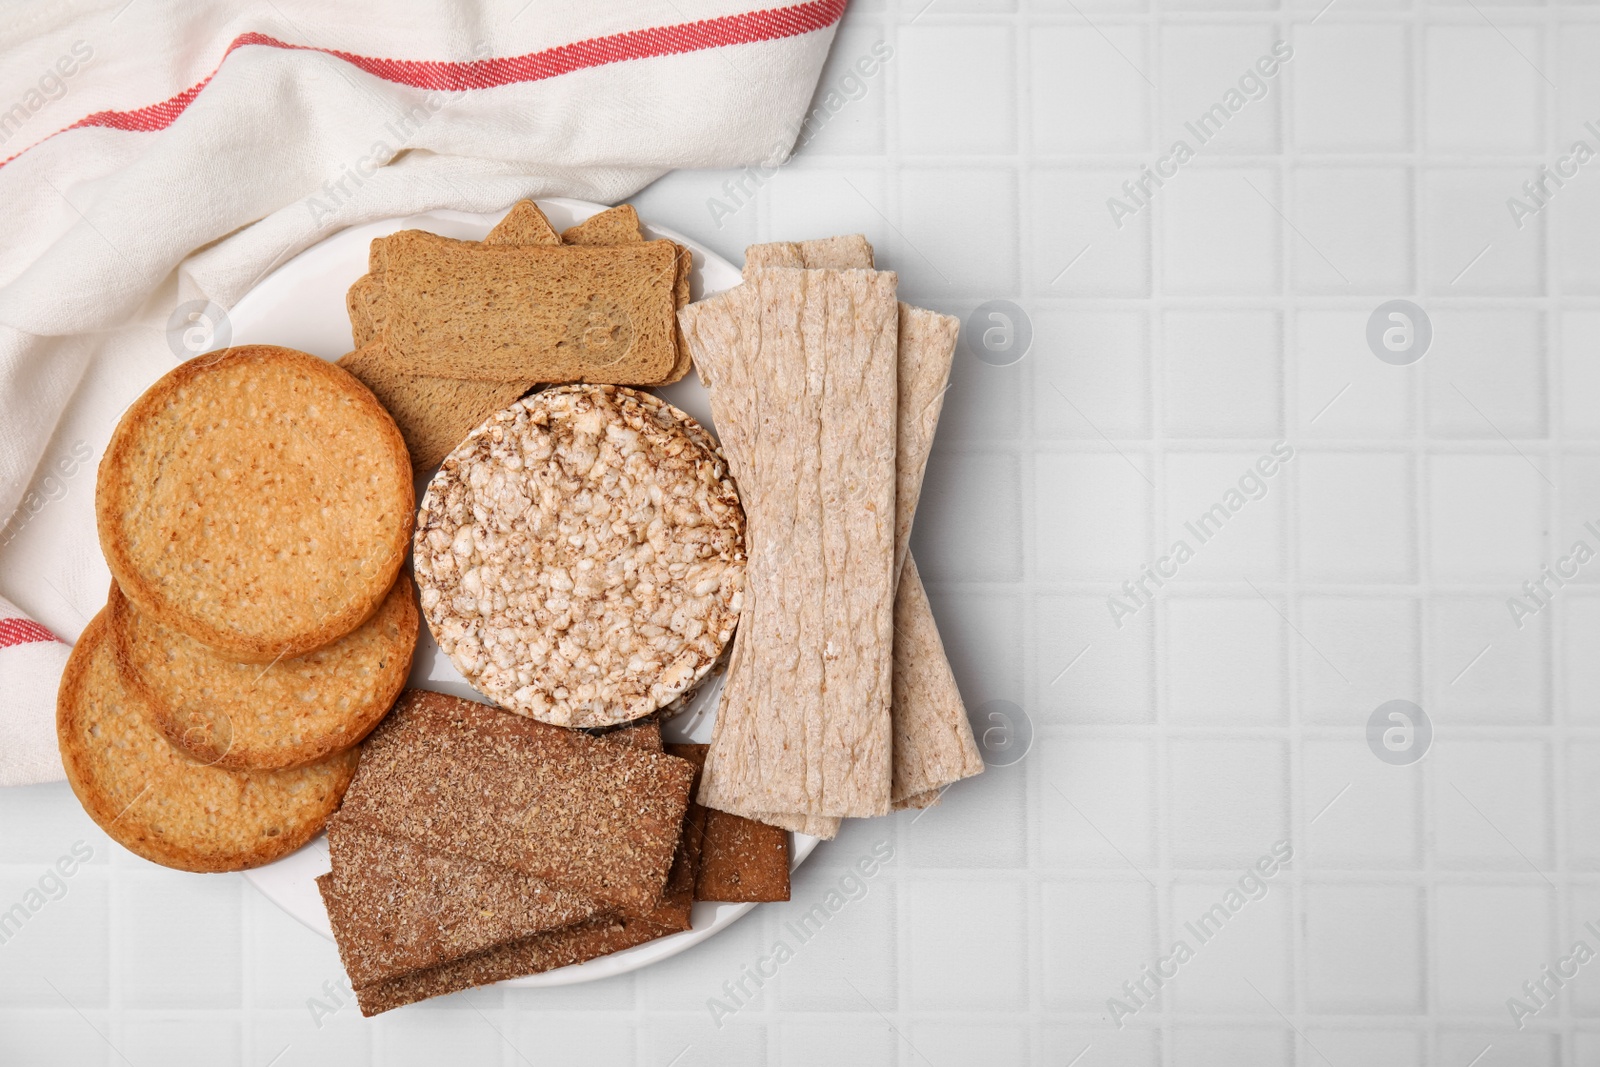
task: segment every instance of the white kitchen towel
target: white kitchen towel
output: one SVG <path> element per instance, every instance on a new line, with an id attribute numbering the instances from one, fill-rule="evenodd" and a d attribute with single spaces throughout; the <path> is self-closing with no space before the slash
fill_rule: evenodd
<path id="1" fill-rule="evenodd" d="M 312 0 L 282 0 L 245 10 L 221 0 L 110 0 L 95 5 L 20 5 L 0 19 L 0 426 L 0 588 L 45 635 L 76 636 L 103 601 L 107 579 L 92 520 L 93 468 L 122 409 L 175 361 L 173 337 L 206 324 L 173 315 L 192 300 L 228 308 L 270 269 L 339 228 L 448 206 L 471 211 L 503 210 L 520 197 L 564 195 L 609 202 L 624 198 L 672 168 L 772 164 L 786 158 L 796 140 L 845 0 L 820 0 L 752 9 L 747 1 L 480 0 L 474 4 L 403 0 L 359 12 Z M 51 724 L 64 647 L 50 639 L 6 646 L 0 641 L 0 786 L 61 777 Z"/>

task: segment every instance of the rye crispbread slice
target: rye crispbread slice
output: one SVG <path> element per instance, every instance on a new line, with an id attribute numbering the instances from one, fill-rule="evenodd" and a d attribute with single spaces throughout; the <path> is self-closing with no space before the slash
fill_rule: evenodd
<path id="1" fill-rule="evenodd" d="M 713 810 L 692 802 L 685 823 L 685 842 L 694 842 L 696 871 L 693 883 L 694 900 L 724 902 L 760 902 L 783 901 L 790 899 L 790 840 L 787 830 L 726 812 Z M 674 744 L 667 746 L 668 753 L 693 763 L 700 772 L 709 746 L 701 744 Z"/>
<path id="2" fill-rule="evenodd" d="M 374 395 L 349 373 L 322 359 L 281 347 L 250 345 L 195 357 L 162 377 L 128 408 L 115 430 L 99 468 L 95 495 L 99 540 L 114 579 L 131 602 L 157 621 L 239 661 L 263 663 L 309 653 L 349 633 L 375 611 L 393 584 L 408 548 L 415 504 L 411 466 L 400 431 Z"/>
<path id="3" fill-rule="evenodd" d="M 381 257 L 385 308 L 382 334 L 390 351 L 416 373 L 478 380 L 629 383 L 656 383 L 666 380 L 677 363 L 674 316 L 678 247 L 670 241 L 645 241 L 613 246 L 489 246 L 440 238 L 415 231 L 404 231 L 373 241 L 374 254 Z"/>
<path id="4" fill-rule="evenodd" d="M 686 308 L 681 318 L 695 358 L 710 383 L 713 411 L 747 512 L 749 556 L 744 602 L 698 799 L 708 807 L 750 816 L 787 811 L 833 816 L 872 816 L 889 812 L 892 760 L 890 748 L 897 346 L 896 278 L 892 272 L 757 269 L 743 286 Z"/>
<path id="5" fill-rule="evenodd" d="M 901 303 L 899 307 L 897 413 L 896 567 L 898 576 L 895 610 L 893 706 L 895 768 L 892 795 L 895 808 L 931 806 L 944 786 L 984 769 L 920 579 L 913 564 L 908 578 L 909 538 L 959 333 L 959 319 Z M 763 266 L 846 269 L 871 268 L 874 252 L 863 235 L 847 235 L 822 240 L 750 246 L 747 250 L 745 273 Z M 806 813 L 766 813 L 761 818 L 774 825 L 824 838 L 837 835 L 838 820 Z"/>
<path id="6" fill-rule="evenodd" d="M 490 245 L 506 244 L 513 245 L 559 245 L 563 240 L 536 204 L 530 200 L 523 200 L 516 203 L 484 239 L 483 243 Z"/>
<path id="7" fill-rule="evenodd" d="M 124 679 L 142 698 L 156 730 L 181 751 L 204 764 L 232 769 L 270 770 L 301 766 L 353 747 L 372 730 L 391 707 L 409 672 L 419 626 L 411 579 L 402 572 L 376 613 L 352 632 L 313 653 L 264 665 L 236 663 L 140 612 L 113 585 L 108 606 L 116 654 Z"/>
<path id="8" fill-rule="evenodd" d="M 363 744 L 361 770 L 346 797 L 340 818 L 410 839 L 430 849 L 509 866 L 609 905 L 642 911 L 655 906 L 663 891 L 675 854 L 693 770 L 669 756 L 598 741 L 571 730 L 549 726 L 475 702 L 419 690 L 405 690 L 390 716 Z"/>
<path id="9" fill-rule="evenodd" d="M 382 340 L 377 340 L 341 358 L 337 363 L 367 385 L 394 418 L 406 442 L 414 473 L 421 475 L 433 470 L 472 430 L 490 416 L 515 402 L 535 384 L 531 382 L 486 382 L 419 375 L 405 372 L 385 350 Z"/>
<path id="10" fill-rule="evenodd" d="M 305 767 L 278 771 L 237 771 L 205 766 L 182 755 L 149 725 L 149 712 L 118 670 L 105 609 L 83 630 L 62 675 L 57 704 L 58 741 L 67 779 L 89 817 L 114 840 L 139 856 L 164 866 L 195 872 L 235 871 L 261 866 L 290 853 L 314 836 L 337 807 L 358 763 L 353 750 Z"/>

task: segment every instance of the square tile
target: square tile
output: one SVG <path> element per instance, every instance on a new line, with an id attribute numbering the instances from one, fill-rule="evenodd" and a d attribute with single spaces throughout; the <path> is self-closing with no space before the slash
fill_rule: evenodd
<path id="1" fill-rule="evenodd" d="M 1041 308 L 1032 314 L 1034 387 L 1031 398 L 1036 436 L 1043 438 L 1093 439 L 1148 438 L 1150 434 L 1150 340 L 1147 320 L 1142 312 L 1067 311 Z"/>
<path id="2" fill-rule="evenodd" d="M 1273 604 L 1260 598 L 1171 598 L 1167 604 L 1166 629 L 1167 705 L 1172 722 L 1184 725 L 1276 725 L 1287 721 L 1284 663 L 1285 626 Z"/>
<path id="3" fill-rule="evenodd" d="M 1026 222 L 1031 248 L 1030 291 L 1042 297 L 1141 297 L 1149 295 L 1151 283 L 1150 211 L 1147 206 L 1129 214 L 1124 209 L 1110 210 L 1110 198 L 1123 198 L 1122 185 L 1131 175 L 1117 170 L 1074 168 L 1070 170 L 1043 167 L 1029 172 L 1027 181 L 1029 210 Z M 1036 343 L 1043 336 L 1036 331 Z"/>
<path id="4" fill-rule="evenodd" d="M 985 299 L 1016 294 L 1019 286 L 1016 223 L 1019 202 L 1015 174 L 1009 170 L 906 167 L 901 172 L 897 236 L 886 242 L 884 264 L 900 273 L 900 299 L 923 306 L 931 294 L 957 292 L 981 295 Z M 880 203 L 875 207 L 893 219 L 896 215 Z"/>
<path id="5" fill-rule="evenodd" d="M 1330 19 L 1313 27 L 1295 24 L 1293 36 L 1294 56 L 1284 76 L 1293 83 L 1293 126 L 1296 148 L 1313 152 L 1402 151 L 1410 147 L 1410 29 L 1402 24 L 1339 23 Z"/>
<path id="6" fill-rule="evenodd" d="M 1161 252 L 1165 285 L 1174 295 L 1274 294 L 1280 286 L 1279 202 L 1280 194 L 1276 172 L 1257 168 L 1219 169 L 1189 165 L 1159 193 L 1154 210 L 1162 213 L 1165 236 Z"/>
<path id="7" fill-rule="evenodd" d="M 1593 726 L 1600 722 L 1600 658 L 1591 653 L 1600 641 L 1600 599 L 1577 591 L 1559 601 L 1557 609 L 1564 621 L 1563 685 L 1566 715 L 1569 722 L 1579 726 Z"/>
<path id="8" fill-rule="evenodd" d="M 929 459 L 911 545 L 921 573 L 927 582 L 969 580 L 1005 581 L 1021 579 L 1024 565 L 1021 537 L 1021 474 L 1017 456 L 1005 453 L 954 452 L 936 449 Z"/>
<path id="9" fill-rule="evenodd" d="M 1062 1064 L 1072 1064 L 1076 1067 L 1156 1067 L 1160 1062 L 1160 1045 L 1156 1031 L 1137 1029 L 1132 1021 L 1120 1030 L 1103 1027 L 1049 1025 L 1038 1029 L 1035 1044 L 1035 1067 L 1058 1067 Z"/>
<path id="10" fill-rule="evenodd" d="M 0 1033 L 4 1033 L 3 1046 L 9 1067 L 58 1067 L 62 1064 L 98 1064 L 107 1062 L 108 1052 L 104 1036 L 110 1032 L 110 1022 L 104 1011 L 88 1011 L 81 1016 L 62 1005 L 58 1009 L 0 1010 Z"/>
<path id="11" fill-rule="evenodd" d="M 722 1027 L 713 1027 L 706 1015 L 698 1014 L 668 1014 L 650 1017 L 637 1028 L 639 1054 L 637 1062 L 648 1064 L 666 1064 L 677 1058 L 672 1067 L 719 1067 L 731 1063 L 761 1067 L 768 1063 L 769 1036 L 760 1016 L 740 1015 L 724 1020 Z"/>
<path id="12" fill-rule="evenodd" d="M 944 880 L 922 874 L 902 881 L 902 899 L 905 911 L 902 944 L 908 946 L 909 970 L 901 989 L 909 1010 L 1016 1011 L 1026 1006 L 1027 949 L 1031 939 L 1025 933 L 1028 910 L 1022 884 L 1012 880 Z"/>
<path id="13" fill-rule="evenodd" d="M 917 1023 L 910 1028 L 911 1035 L 906 1042 L 916 1042 L 909 1051 L 913 1054 L 913 1062 L 930 1063 L 935 1067 L 960 1067 L 979 1062 L 1020 1064 L 1027 1060 L 1027 1033 L 1017 1026 L 998 1021 L 985 1020 L 981 1022 L 931 1021 Z"/>
<path id="14" fill-rule="evenodd" d="M 1565 759 L 1566 796 L 1560 800 L 1568 823 L 1566 851 L 1569 864 L 1576 868 L 1588 870 L 1600 869 L 1600 844 L 1591 830 L 1600 823 L 1600 743 L 1582 740 L 1571 740 L 1558 751 L 1557 760 Z M 1600 925 L 1600 911 L 1594 917 Z"/>
<path id="15" fill-rule="evenodd" d="M 1589 356 L 1600 343 L 1600 311 L 1570 310 L 1557 315 L 1559 342 L 1554 351 L 1559 354 L 1560 394 L 1557 398 L 1563 433 L 1567 438 L 1600 439 L 1600 361 Z"/>
<path id="16" fill-rule="evenodd" d="M 1052 547 L 1037 560 L 1041 577 L 1119 582 L 1135 574 L 1148 557 L 1153 480 L 1137 466 L 1141 458 L 1103 452 L 1080 452 L 1068 455 L 1042 454 L 1035 456 L 1035 501 L 1036 543 Z"/>
<path id="17" fill-rule="evenodd" d="M 1145 32 L 1140 26 L 1107 25 L 1099 28 L 1081 25 L 1039 25 L 1029 33 L 1034 152 L 1058 154 L 1141 152 L 1150 146 L 1149 97 L 1151 89 Z"/>
<path id="18" fill-rule="evenodd" d="M 1428 674 L 1424 706 L 1437 724 L 1456 722 L 1505 723 L 1535 723 L 1548 721 L 1549 613 L 1522 619 L 1520 630 L 1508 611 L 1505 600 L 1497 598 L 1435 596 L 1425 607 Z"/>
<path id="19" fill-rule="evenodd" d="M 241 879 L 236 874 L 200 879 L 175 871 L 119 871 L 114 906 L 117 913 L 119 976 L 125 1007 L 165 1009 L 234 1008 L 241 1006 Z"/>
<path id="20" fill-rule="evenodd" d="M 1422 365 L 1427 385 L 1427 424 L 1431 436 L 1474 438 L 1492 440 L 1538 438 L 1546 434 L 1545 344 L 1539 312 L 1502 309 L 1488 311 L 1441 309 L 1431 316 L 1435 336 Z"/>
<path id="21" fill-rule="evenodd" d="M 1430 973 L 1438 1010 L 1444 1013 L 1471 1013 L 1497 1017 L 1506 1010 L 1504 998 L 1516 994 L 1522 981 L 1536 977 L 1541 967 L 1552 958 L 1554 913 L 1551 889 L 1540 884 L 1473 885 L 1441 884 L 1435 887 L 1431 915 L 1432 960 Z M 1483 1049 L 1481 1043 L 1467 1053 L 1469 1058 Z"/>
<path id="22" fill-rule="evenodd" d="M 1294 189 L 1293 202 L 1286 210 L 1298 231 L 1290 245 L 1296 292 L 1369 293 L 1384 295 L 1414 291 L 1414 262 L 1412 252 L 1412 185 L 1410 172 L 1402 168 L 1300 167 L 1293 173 Z"/>
<path id="23" fill-rule="evenodd" d="M 1027 866 L 1027 825 L 1014 814 L 1027 808 L 1026 758 L 1008 766 L 991 765 L 982 773 L 952 785 L 939 805 L 900 817 L 904 859 L 908 867 L 952 869 L 990 869 L 1019 868 Z M 985 702 L 970 702 L 968 715 L 982 743 L 983 727 L 992 721 Z"/>
<path id="24" fill-rule="evenodd" d="M 1167 433 L 1178 436 L 1245 437 L 1276 437 L 1281 430 L 1282 395 L 1281 372 L 1283 336 L 1279 316 L 1269 312 L 1167 311 L 1162 318 L 1160 369 L 1163 383 L 1164 425 Z"/>
<path id="25" fill-rule="evenodd" d="M 1429 26 L 1425 33 L 1425 117 L 1427 146 L 1434 151 L 1534 153 L 1541 149 L 1541 109 L 1543 101 L 1542 44 L 1536 26 L 1500 25 Z"/>
<path id="26" fill-rule="evenodd" d="M 1169 984 L 1171 1008 L 1184 1013 L 1207 1012 L 1258 1015 L 1274 1018 L 1292 1003 L 1290 955 L 1292 889 L 1282 871 L 1274 879 L 1262 879 L 1252 871 L 1231 882 L 1181 880 L 1172 886 L 1173 939 L 1188 944 L 1195 955 Z"/>
<path id="27" fill-rule="evenodd" d="M 809 240 L 838 233 L 859 233 L 865 235 L 874 248 L 875 260 L 888 270 L 898 268 L 889 257 L 895 230 L 879 211 L 888 203 L 884 176 L 877 170 L 837 166 L 801 153 L 777 171 L 755 194 L 755 200 L 740 208 L 737 216 L 724 216 L 730 227 L 764 210 L 768 222 L 758 239 L 753 232 L 753 217 L 750 244 L 758 240 Z M 728 258 L 737 265 L 744 263 L 745 245 L 738 246 Z M 819 220 L 814 206 L 819 202 L 828 203 L 830 219 Z M 720 199 L 730 204 L 733 196 L 725 191 Z M 895 248 L 892 256 L 910 254 Z M 703 223 L 697 223 L 697 233 L 706 228 Z"/>
<path id="28" fill-rule="evenodd" d="M 1043 974 L 1043 1002 L 1046 1011 L 1103 1012 L 1107 997 L 1117 997 L 1123 981 L 1139 982 L 1151 962 L 1170 955 L 1165 946 L 1157 946 L 1155 890 L 1143 882 L 1044 882 L 1040 887 L 1042 926 L 1040 940 Z"/>
<path id="29" fill-rule="evenodd" d="M 590 1063 L 628 1067 L 639 1062 L 636 1051 L 637 1035 L 630 1021 L 618 1020 L 599 1025 L 591 1018 L 555 1012 L 517 1012 L 511 1015 L 505 1028 L 506 1043 L 510 1045 L 514 1062 Z"/>
<path id="30" fill-rule="evenodd" d="M 1435 577 L 1446 580 L 1513 580 L 1536 574 L 1547 551 L 1545 494 L 1550 484 L 1522 455 L 1432 455 L 1428 463 L 1428 494 L 1430 511 L 1432 568 Z"/>
<path id="31" fill-rule="evenodd" d="M 1303 895 L 1305 921 L 1306 999 L 1309 1010 L 1319 1014 L 1417 1014 L 1423 1012 L 1423 955 L 1426 942 L 1421 891 L 1413 885 L 1306 885 Z"/>
<path id="32" fill-rule="evenodd" d="M 1351 1030 L 1320 1027 L 1306 1027 L 1305 1034 L 1307 1042 L 1336 1063 L 1360 1063 L 1369 1067 L 1424 1067 L 1424 1036 L 1414 1031 L 1364 1028 Z"/>
<path id="33" fill-rule="evenodd" d="M 373 1020 L 375 1060 L 404 1067 L 417 1067 L 444 1062 L 493 1062 L 502 1056 L 503 1038 L 477 1011 L 446 1011 L 400 1010 L 383 1014 Z"/>
<path id="34" fill-rule="evenodd" d="M 1301 633 L 1291 643 L 1297 681 L 1294 689 L 1304 721 L 1349 725 L 1360 721 L 1364 712 L 1362 694 L 1386 694 L 1413 699 L 1421 692 L 1418 659 L 1421 638 L 1418 605 L 1412 600 L 1382 597 L 1301 597 L 1296 625 Z"/>
<path id="35" fill-rule="evenodd" d="M 1022 604 L 1013 597 L 930 588 L 929 597 L 947 656 L 963 698 L 971 708 L 992 700 L 1023 701 L 1024 667 L 1026 661 L 1022 644 L 1024 614 Z"/>
<path id="36" fill-rule="evenodd" d="M 1498 869 L 1522 872 L 1543 871 L 1551 865 L 1550 806 L 1552 802 L 1548 748 L 1543 741 L 1447 739 L 1438 743 L 1430 754 L 1434 801 L 1434 846 L 1436 862 L 1443 867 L 1475 870 Z"/>
<path id="37" fill-rule="evenodd" d="M 1329 310 L 1301 308 L 1294 314 L 1294 361 L 1297 390 L 1294 419 L 1299 435 L 1312 438 L 1406 438 L 1411 435 L 1414 369 L 1389 365 L 1376 358 L 1364 339 L 1368 313 L 1357 310 Z"/>
<path id="38" fill-rule="evenodd" d="M 1171 1029 L 1172 1067 L 1278 1067 L 1293 1062 L 1292 1046 L 1294 1037 L 1292 1031 L 1269 1027 L 1251 1028 L 1235 1027 L 1221 1028 L 1184 1024 Z"/>
<path id="39" fill-rule="evenodd" d="M 1282 67 L 1281 56 L 1273 57 L 1273 33 L 1266 25 L 1198 25 L 1168 22 L 1161 31 L 1159 52 L 1161 101 L 1160 141 L 1183 139 L 1199 153 L 1265 153 L 1277 150 Z M 1277 73 L 1267 79 L 1255 66 L 1258 60 Z"/>
<path id="40" fill-rule="evenodd" d="M 1024 400 L 1028 378 L 1027 356 L 1017 363 L 999 366 L 987 363 L 974 354 L 983 330 L 1003 327 L 1006 323 L 974 318 L 977 305 L 935 303 L 930 309 L 961 318 L 964 334 L 958 341 L 938 419 L 936 445 L 950 451 L 968 443 L 1005 443 L 1017 441 L 1024 431 Z M 986 314 L 1007 317 L 1006 312 L 992 310 Z M 1034 345 L 1042 341 L 1035 330 Z"/>
<path id="41" fill-rule="evenodd" d="M 1573 450 L 1564 450 L 1551 480 L 1560 486 L 1558 520 L 1550 538 L 1545 561 L 1538 571 L 1524 576 L 1535 588 L 1518 590 L 1527 608 L 1542 610 L 1541 601 L 1545 604 L 1600 581 L 1600 565 L 1594 561 L 1600 549 L 1600 498 L 1600 456 L 1573 454 Z"/>
<path id="42" fill-rule="evenodd" d="M 1213 869 L 1229 869 L 1251 863 L 1274 843 L 1287 837 L 1287 758 L 1283 745 L 1277 741 L 1171 739 L 1168 749 L 1172 796 L 1184 798 L 1171 809 L 1170 854 L 1174 866 Z"/>
<path id="43" fill-rule="evenodd" d="M 1157 806 L 1157 785 L 1154 752 L 1145 741 L 1103 738 L 1046 736 L 1035 741 L 1035 759 L 1040 768 L 1039 813 L 1036 821 L 1042 861 L 1056 868 L 1122 870 L 1135 874 L 1156 864 L 1155 835 L 1162 817 Z"/>
<path id="44" fill-rule="evenodd" d="M 4 862 L 36 865 L 42 869 L 63 861 L 64 869 L 79 870 L 83 864 L 105 866 L 111 849 L 109 839 L 86 815 L 65 781 L 0 789 L 0 824 L 6 827 Z"/>
<path id="45" fill-rule="evenodd" d="M 125 1019 L 121 1028 L 119 1050 L 133 1063 L 160 1063 L 169 1067 L 226 1067 L 243 1063 L 239 1023 L 230 1020 L 159 1013 L 142 1014 L 137 1017 Z"/>
<path id="46" fill-rule="evenodd" d="M 251 961 L 250 1008 L 287 1009 L 320 1017 L 328 1012 L 357 1011 L 347 977 L 333 941 L 312 931 L 253 887 L 242 894 L 245 936 L 248 942 Z"/>
<path id="47" fill-rule="evenodd" d="M 29 864 L 0 866 L 0 982 L 0 1005 L 41 1009 L 73 1007 L 86 1012 L 109 1004 L 109 889 L 105 868 L 82 868 L 66 879 L 57 868 Z"/>
<path id="48" fill-rule="evenodd" d="M 1475 1067 L 1560 1067 L 1562 1061 L 1558 1035 L 1528 1031 L 1520 1033 L 1508 1033 L 1503 1028 L 1468 1031 L 1441 1028 L 1437 1042 L 1440 1060 L 1468 1063 L 1474 1055 L 1480 1057 Z"/>
<path id="49" fill-rule="evenodd" d="M 1151 562 L 1154 579 L 1170 579 L 1174 590 L 1196 580 L 1238 581 L 1242 576 L 1257 582 L 1280 580 L 1283 570 L 1284 514 L 1289 476 L 1277 456 L 1268 450 L 1261 453 L 1169 452 L 1166 461 L 1166 533 L 1164 555 Z"/>
<path id="50" fill-rule="evenodd" d="M 1034 598 L 1036 643 L 1035 675 L 1040 722 L 1073 723 L 1127 723 L 1152 721 L 1156 715 L 1153 685 L 1154 611 L 1147 607 L 1130 616 L 1120 614 L 1114 621 L 1105 597 L 1089 597 L 1039 595 Z"/>
<path id="51" fill-rule="evenodd" d="M 1418 869 L 1421 865 L 1423 768 L 1415 765 L 1395 766 L 1380 761 L 1368 748 L 1364 727 L 1366 716 L 1353 709 L 1351 725 L 1340 739 L 1308 739 L 1302 742 L 1302 766 L 1299 778 L 1300 806 L 1306 821 L 1305 866 L 1318 869 Z"/>
<path id="52" fill-rule="evenodd" d="M 1544 218 L 1537 215 L 1517 231 L 1507 223 L 1506 198 L 1516 193 L 1527 176 L 1524 170 L 1505 168 L 1437 169 L 1423 172 L 1422 247 L 1419 251 L 1423 291 L 1442 297 L 1541 295 L 1544 291 Z"/>
<path id="53" fill-rule="evenodd" d="M 881 1006 L 893 1005 L 897 986 L 896 959 L 897 913 L 895 879 L 878 858 L 888 850 L 885 842 L 878 853 L 865 852 L 854 857 L 865 866 L 846 870 L 808 869 L 809 863 L 795 871 L 790 902 L 774 906 L 769 921 L 770 932 L 762 939 L 763 951 L 746 964 L 759 975 L 776 968 L 777 1007 L 784 1013 L 812 1011 L 868 1011 L 862 996 Z M 819 905 L 825 910 L 838 906 L 819 928 Z M 793 951 L 792 958 L 781 961 L 782 945 Z"/>
<path id="54" fill-rule="evenodd" d="M 1288 471 L 1294 481 L 1298 504 L 1299 565 L 1302 578 L 1315 581 L 1372 582 L 1404 582 L 1413 578 L 1416 568 L 1415 497 L 1411 458 L 1402 454 L 1374 453 L 1336 453 L 1299 449 Z"/>
<path id="55" fill-rule="evenodd" d="M 1014 71 L 1016 58 L 1012 32 L 1004 25 L 923 25 L 902 26 L 897 31 L 893 58 L 901 151 L 911 154 L 1008 153 L 1014 150 L 1016 142 Z"/>
<path id="56" fill-rule="evenodd" d="M 825 1021 L 787 1020 L 778 1025 L 775 1063 L 781 1067 L 811 1067 L 816 1064 L 886 1064 L 896 1062 L 902 1042 L 893 1031 L 873 1015 L 858 1021 L 829 1020 Z"/>
<path id="57" fill-rule="evenodd" d="M 1564 186 L 1557 188 L 1552 180 L 1547 182 L 1544 195 L 1545 206 L 1533 197 L 1520 197 L 1522 208 L 1536 210 L 1549 216 L 1549 231 L 1555 243 L 1553 269 L 1562 292 L 1569 294 L 1593 294 L 1600 291 L 1600 268 L 1596 267 L 1593 256 L 1586 254 L 1600 239 L 1600 186 L 1594 183 L 1592 177 L 1585 181 L 1585 172 L 1600 171 L 1600 167 L 1584 165 L 1580 170 L 1570 142 L 1563 146 L 1550 165 L 1555 172 L 1554 179 L 1559 182 L 1561 170 L 1572 174 Z M 1592 153 L 1596 146 L 1592 135 L 1584 131 L 1584 142 Z M 1519 220 L 1526 226 L 1526 216 L 1519 210 Z"/>

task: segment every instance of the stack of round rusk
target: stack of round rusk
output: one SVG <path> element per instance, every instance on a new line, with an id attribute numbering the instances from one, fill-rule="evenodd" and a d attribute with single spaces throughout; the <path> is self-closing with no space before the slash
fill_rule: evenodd
<path id="1" fill-rule="evenodd" d="M 67 776 L 87 812 L 113 839 L 153 862 L 193 871 L 239 870 L 277 860 L 315 835 L 338 805 L 356 767 L 357 745 L 391 707 L 408 674 L 419 623 L 410 580 L 400 572 L 411 534 L 415 502 L 409 458 L 396 424 L 366 388 L 341 368 L 307 354 L 271 346 L 242 346 L 198 357 L 175 368 L 132 404 L 116 428 L 98 472 L 96 503 L 99 540 L 115 581 L 108 602 L 76 644 L 58 696 L 58 733 Z"/>

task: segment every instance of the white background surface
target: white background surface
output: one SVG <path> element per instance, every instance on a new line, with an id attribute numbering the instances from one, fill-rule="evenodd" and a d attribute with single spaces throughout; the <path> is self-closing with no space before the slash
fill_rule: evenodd
<path id="1" fill-rule="evenodd" d="M 901 278 L 904 299 L 961 314 L 992 297 L 1017 301 L 1033 321 L 1033 351 L 1007 369 L 959 357 L 913 543 L 968 702 L 1013 701 L 1030 716 L 1036 739 L 1026 758 L 950 790 L 939 810 L 853 825 L 798 872 L 791 905 L 766 906 L 708 944 L 635 976 L 562 990 L 483 990 L 363 1021 L 352 1004 L 318 1019 L 342 973 L 332 945 L 296 924 L 239 879 L 163 872 L 110 847 L 60 786 L 0 792 L 0 908 L 9 907 L 79 838 L 96 859 L 0 950 L 0 1063 L 119 1064 L 695 1064 L 1386 1065 L 1576 1065 L 1600 1062 L 1600 961 L 1592 962 L 1519 1032 L 1505 1002 L 1600 922 L 1600 560 L 1517 630 L 1504 603 L 1568 548 L 1600 514 L 1600 161 L 1590 164 L 1519 231 L 1504 202 L 1600 115 L 1600 13 L 1590 5 L 1336 1 L 1271 5 L 1261 0 L 1012 3 L 853 3 L 820 93 L 882 39 L 895 55 L 792 162 L 727 218 L 707 210 L 731 174 L 677 173 L 635 198 L 641 214 L 739 259 L 747 242 L 864 230 Z M 1120 231 L 1104 204 L 1280 37 L 1296 49 L 1286 69 Z M 1105 601 L 1280 438 L 1296 456 L 1145 608 L 1115 629 Z M 1105 1004 L 1277 840 L 1290 840 L 1296 858 L 1119 1031 Z M 1431 352 L 1412 367 L 1380 363 L 1363 340 L 1370 311 L 1393 296 L 1417 300 L 1436 329 Z M 1366 745 L 1367 716 L 1392 698 L 1417 700 L 1434 720 L 1434 747 L 1413 767 L 1387 766 Z M 804 945 L 786 929 L 880 841 L 896 858 Z M 754 1001 L 718 1028 L 706 1004 L 783 937 L 796 953 Z"/>

